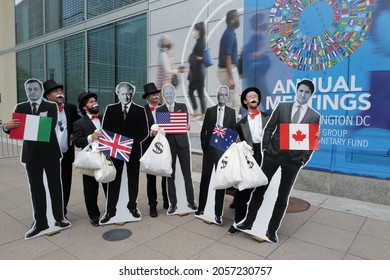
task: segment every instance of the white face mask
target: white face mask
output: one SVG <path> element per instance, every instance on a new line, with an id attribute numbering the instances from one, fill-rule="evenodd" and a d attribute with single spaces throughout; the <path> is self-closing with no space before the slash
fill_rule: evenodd
<path id="1" fill-rule="evenodd" d="M 196 31 L 192 31 L 192 36 L 195 40 L 198 39 L 198 33 Z"/>

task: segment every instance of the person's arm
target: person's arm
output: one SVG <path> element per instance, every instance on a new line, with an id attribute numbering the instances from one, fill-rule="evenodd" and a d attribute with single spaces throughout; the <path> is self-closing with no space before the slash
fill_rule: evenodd
<path id="1" fill-rule="evenodd" d="M 234 90 L 235 88 L 235 83 L 233 75 L 232 66 L 232 56 L 229 54 L 225 54 L 225 59 L 226 71 L 228 75 L 229 79 L 229 82 L 227 86 L 230 88 L 228 89 Z"/>
<path id="2" fill-rule="evenodd" d="M 20 124 L 20 123 L 19 119 L 12 119 L 8 121 L 3 124 L 3 131 L 8 134 L 9 134 L 11 129 L 18 127 Z"/>

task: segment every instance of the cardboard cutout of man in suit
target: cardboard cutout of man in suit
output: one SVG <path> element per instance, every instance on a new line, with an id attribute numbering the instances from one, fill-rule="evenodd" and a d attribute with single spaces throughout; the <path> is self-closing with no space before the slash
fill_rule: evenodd
<path id="1" fill-rule="evenodd" d="M 199 194 L 199 205 L 195 215 L 200 216 L 204 215 L 206 203 L 211 203 L 207 200 L 210 189 L 210 181 L 213 169 L 216 168 L 218 162 L 224 152 L 210 145 L 210 141 L 213 134 L 214 129 L 216 125 L 220 125 L 231 130 L 235 130 L 236 118 L 235 110 L 233 108 L 226 106 L 229 96 L 229 88 L 224 85 L 219 87 L 217 94 L 218 104 L 212 107 L 207 108 L 200 135 L 203 154 L 202 171 Z M 215 201 L 214 211 L 215 217 L 213 222 L 219 225 L 222 225 L 222 218 L 224 198 L 226 190 L 216 190 L 214 199 Z"/>
<path id="2" fill-rule="evenodd" d="M 172 169 L 173 171 L 171 177 L 167 177 L 168 185 L 168 194 L 170 205 L 167 213 L 170 215 L 175 213 L 178 207 L 178 201 L 176 193 L 175 177 L 176 169 L 176 160 L 179 159 L 180 164 L 184 180 L 184 184 L 187 202 L 187 206 L 193 211 L 197 211 L 197 205 L 194 200 L 194 193 L 191 168 L 191 158 L 190 145 L 188 133 L 184 134 L 167 134 L 166 137 L 169 143 L 172 156 Z M 188 112 L 186 104 L 177 102 L 175 102 L 176 91 L 174 86 L 170 84 L 165 84 L 162 88 L 162 95 L 166 103 L 157 108 L 157 113 L 162 112 L 183 112 L 187 113 L 187 124 L 188 122 Z M 189 129 L 189 123 L 188 126 L 188 131 Z"/>
<path id="3" fill-rule="evenodd" d="M 61 180 L 61 167 L 60 163 L 62 155 L 56 135 L 55 128 L 57 124 L 58 114 L 58 109 L 55 103 L 42 100 L 43 88 L 42 82 L 37 79 L 32 78 L 25 82 L 25 89 L 28 101 L 17 104 L 14 110 L 17 113 L 29 114 L 43 116 L 52 118 L 52 122 L 49 142 L 43 142 L 23 140 L 21 157 L 21 161 L 25 166 L 29 182 L 31 199 L 32 199 L 34 222 L 31 228 L 25 235 L 25 239 L 29 239 L 56 230 L 67 228 L 72 225 L 65 219 L 63 211 L 63 196 Z M 46 174 L 47 184 L 47 188 L 49 192 L 52 212 L 55 221 L 53 226 L 47 215 L 47 200 L 44 179 L 44 174 Z M 17 119 L 12 119 L 4 124 L 3 128 L 6 133 L 10 133 L 10 130 L 18 127 L 21 122 Z"/>
<path id="4" fill-rule="evenodd" d="M 61 178 L 63 190 L 64 204 L 64 215 L 67 215 L 67 206 L 70 198 L 72 178 L 73 163 L 75 156 L 73 137 L 73 125 L 76 120 L 80 119 L 75 105 L 69 103 L 65 103 L 65 99 L 63 89 L 63 85 L 57 83 L 53 80 L 48 80 L 43 83 L 44 91 L 43 97 L 49 101 L 57 103 L 59 109 L 56 130 L 57 136 L 62 154 L 61 167 Z"/>
<path id="5" fill-rule="evenodd" d="M 264 130 L 263 142 L 264 159 L 262 169 L 270 182 L 279 167 L 281 168 L 281 177 L 276 200 L 266 234 L 266 236 L 273 244 L 278 242 L 277 232 L 286 211 L 290 194 L 298 174 L 301 169 L 310 159 L 313 151 L 307 150 L 280 150 L 280 124 L 296 123 L 315 124 L 319 124 L 320 114 L 311 108 L 308 103 L 314 92 L 314 84 L 309 80 L 302 80 L 297 84 L 296 95 L 296 100 L 293 102 L 279 103 L 272 114 Z M 241 230 L 251 230 L 259 209 L 263 202 L 264 195 L 268 188 L 269 185 L 259 187 L 254 190 L 249 204 L 245 220 L 238 224 L 237 228 Z"/>
<path id="6" fill-rule="evenodd" d="M 150 130 L 152 125 L 156 123 L 156 109 L 160 104 L 158 103 L 160 96 L 161 90 L 158 90 L 154 82 L 144 85 L 144 93 L 142 97 L 148 101 L 144 106 L 148 118 L 149 130 Z M 147 190 L 148 202 L 150 209 L 149 213 L 152 218 L 159 216 L 156 207 L 158 203 L 157 201 L 156 176 L 150 174 L 146 174 L 147 180 Z M 162 177 L 161 182 L 162 193 L 163 199 L 163 208 L 168 210 L 169 204 L 167 195 L 166 184 L 166 177 Z M 143 153 L 147 150 L 153 140 L 153 136 L 149 136 L 143 143 Z"/>
<path id="7" fill-rule="evenodd" d="M 83 117 L 75 122 L 73 131 L 74 135 L 74 142 L 77 147 L 82 149 L 93 142 L 98 140 L 100 134 L 102 117 L 99 113 L 99 106 L 97 102 L 97 95 L 94 93 L 82 92 L 78 98 L 80 111 L 83 115 Z M 100 211 L 98 204 L 99 184 L 94 177 L 83 174 L 83 187 L 84 197 L 88 215 L 90 219 L 91 224 L 95 227 L 99 226 Z M 102 183 L 105 196 L 107 196 L 107 183 Z"/>
<path id="8" fill-rule="evenodd" d="M 124 165 L 126 163 L 128 199 L 127 208 L 131 216 L 121 221 L 114 221 L 118 222 L 140 220 L 141 216 L 137 206 L 137 200 L 139 188 L 139 178 L 140 164 L 139 160 L 142 153 L 141 144 L 148 136 L 148 123 L 144 107 L 138 105 L 133 102 L 133 97 L 135 93 L 135 86 L 126 82 L 121 82 L 116 87 L 115 91 L 120 102 L 114 104 L 108 105 L 104 114 L 102 128 L 109 131 L 128 137 L 134 140 L 129 161 L 127 162 L 114 158 L 112 160 L 117 171 L 115 180 L 108 184 L 108 192 L 106 212 L 105 216 L 100 220 L 100 224 L 107 224 L 116 214 L 118 200 L 122 184 L 122 174 Z"/>

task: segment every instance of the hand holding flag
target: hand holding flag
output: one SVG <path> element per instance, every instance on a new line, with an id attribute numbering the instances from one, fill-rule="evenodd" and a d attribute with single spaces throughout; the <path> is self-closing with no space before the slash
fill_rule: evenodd
<path id="1" fill-rule="evenodd" d="M 45 142 L 50 142 L 51 129 L 52 119 L 51 117 L 46 117 L 35 115 L 19 113 L 13 113 L 12 119 L 17 119 L 20 121 L 20 125 L 10 130 L 10 139 L 14 139 Z"/>
<path id="2" fill-rule="evenodd" d="M 215 148 L 224 152 L 229 148 L 232 143 L 236 142 L 238 136 L 237 132 L 219 125 L 216 125 L 213 130 L 213 132 L 209 145 Z"/>

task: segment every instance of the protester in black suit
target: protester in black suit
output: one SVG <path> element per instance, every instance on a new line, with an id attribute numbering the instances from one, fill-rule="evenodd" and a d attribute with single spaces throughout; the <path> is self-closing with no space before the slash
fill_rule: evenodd
<path id="1" fill-rule="evenodd" d="M 296 101 L 283 103 L 278 104 L 264 130 L 263 140 L 264 160 L 262 169 L 270 182 L 273 176 L 279 167 L 281 168 L 281 178 L 278 190 L 278 195 L 276 200 L 271 218 L 268 225 L 268 229 L 266 235 L 271 242 L 277 243 L 278 239 L 276 233 L 287 208 L 289 196 L 293 187 L 295 181 L 300 170 L 309 160 L 313 151 L 305 150 L 280 150 L 280 124 L 294 123 L 311 124 L 318 124 L 321 116 L 307 104 L 314 92 L 314 84 L 309 80 L 303 80 L 297 84 Z M 247 230 L 251 229 L 264 198 L 264 195 L 269 185 L 256 188 L 253 193 L 248 207 L 246 220 L 237 225 L 237 229 Z"/>
<path id="2" fill-rule="evenodd" d="M 151 127 L 156 121 L 156 109 L 158 106 L 159 97 L 161 90 L 158 90 L 154 83 L 149 83 L 144 86 L 144 93 L 142 97 L 148 101 L 144 106 L 147 115 L 149 127 L 149 131 Z M 157 217 L 158 215 L 156 207 L 158 203 L 157 200 L 156 175 L 146 174 L 147 180 L 147 190 L 148 202 L 150 209 L 150 213 L 149 211 L 151 217 Z M 167 195 L 166 184 L 166 177 L 162 177 L 161 184 L 162 193 L 163 197 L 163 208 L 168 210 L 169 204 Z M 149 136 L 143 143 L 143 153 L 147 150 L 153 140 L 153 136 Z"/>
<path id="3" fill-rule="evenodd" d="M 235 109 L 225 106 L 229 96 L 229 91 L 228 87 L 223 85 L 219 88 L 217 93 L 218 105 L 206 109 L 205 116 L 200 135 L 202 151 L 203 151 L 202 172 L 200 184 L 199 199 L 199 205 L 195 215 L 202 215 L 206 204 L 211 176 L 213 168 L 216 168 L 218 161 L 224 152 L 209 145 L 214 129 L 215 125 L 220 125 L 231 130 L 235 130 L 236 120 Z M 215 199 L 215 220 L 217 224 L 222 224 L 222 215 L 225 190 L 216 190 Z"/>
<path id="4" fill-rule="evenodd" d="M 168 210 L 168 214 L 173 214 L 177 208 L 177 201 L 175 181 L 176 161 L 178 157 L 181 167 L 184 179 L 185 189 L 188 205 L 193 210 L 197 210 L 197 205 L 194 200 L 194 194 L 191 167 L 191 158 L 190 145 L 188 135 L 188 133 L 185 134 L 167 134 L 166 137 L 169 143 L 172 155 L 172 169 L 173 171 L 171 177 L 168 177 L 168 195 L 170 203 L 170 207 Z M 159 112 L 183 112 L 187 113 L 187 119 L 188 117 L 188 112 L 186 104 L 175 102 L 176 91 L 174 86 L 170 84 L 165 84 L 162 88 L 162 95 L 166 103 L 156 109 Z M 189 123 L 188 125 L 187 124 L 189 130 Z"/>
<path id="5" fill-rule="evenodd" d="M 44 183 L 44 171 L 46 175 L 48 187 L 53 215 L 56 221 L 54 225 L 63 228 L 69 227 L 70 223 L 64 218 L 62 188 L 60 174 L 60 160 L 62 156 L 60 148 L 57 139 L 55 129 L 57 123 L 58 113 L 56 104 L 42 99 L 43 87 L 41 81 L 34 79 L 30 79 L 25 82 L 26 94 L 29 100 L 26 102 L 20 103 L 16 105 L 14 112 L 18 113 L 38 115 L 52 118 L 52 123 L 49 142 L 41 142 L 24 140 L 22 149 L 21 162 L 25 164 L 29 182 L 32 201 L 34 212 L 34 222 L 32 228 L 26 233 L 25 238 L 28 239 L 37 235 L 41 232 L 49 228 L 46 212 L 47 207 L 46 202 L 46 193 Z M 18 127 L 21 123 L 16 118 L 4 124 L 4 132 L 9 133 L 11 129 Z"/>
<path id="6" fill-rule="evenodd" d="M 73 124 L 74 142 L 77 147 L 82 149 L 93 142 L 98 140 L 100 134 L 102 115 L 99 114 L 99 107 L 97 101 L 97 95 L 94 93 L 83 92 L 78 96 L 79 105 L 79 109 L 83 116 L 82 118 L 78 120 Z M 98 205 L 99 184 L 94 177 L 83 174 L 83 185 L 84 197 L 88 214 L 90 221 L 93 226 L 99 226 L 100 211 Z M 107 183 L 102 183 L 105 196 L 107 195 Z"/>
<path id="7" fill-rule="evenodd" d="M 261 167 L 262 161 L 262 151 L 261 146 L 263 129 L 265 126 L 269 118 L 269 114 L 259 111 L 258 107 L 261 101 L 261 93 L 259 89 L 255 87 L 249 87 L 242 92 L 241 97 L 241 103 L 244 109 L 248 110 L 248 114 L 237 123 L 236 129 L 239 134 L 239 140 L 244 141 L 251 146 L 254 153 L 254 157 L 258 165 Z M 253 189 L 245 189 L 241 191 L 237 189 L 235 193 L 235 218 L 234 220 L 236 224 L 242 220 L 245 216 L 248 202 Z M 227 232 L 232 235 L 238 233 L 238 231 L 232 224 Z"/>
<path id="8" fill-rule="evenodd" d="M 134 140 L 129 161 L 126 162 L 128 183 L 128 192 L 129 200 L 127 207 L 134 218 L 140 218 L 140 214 L 137 208 L 137 200 L 139 188 L 139 172 L 140 164 L 139 160 L 142 153 L 141 148 L 141 144 L 148 136 L 148 123 L 144 107 L 138 105 L 132 102 L 135 91 L 135 87 L 127 82 L 121 82 L 116 87 L 116 93 L 120 102 L 107 106 L 103 120 L 102 129 L 110 131 L 128 137 Z M 117 171 L 115 180 L 108 184 L 107 210 L 106 215 L 102 218 L 101 223 L 107 223 L 112 217 L 116 215 L 116 206 L 118 201 L 121 184 L 121 180 L 124 163 L 124 161 L 115 158 L 111 158 Z"/>
<path id="9" fill-rule="evenodd" d="M 61 167 L 61 178 L 63 190 L 64 206 L 64 215 L 67 215 L 67 206 L 69 201 L 71 189 L 73 163 L 75 155 L 74 151 L 73 134 L 73 125 L 76 120 L 80 119 L 76 106 L 68 103 L 64 103 L 64 98 L 63 85 L 57 83 L 53 80 L 48 80 L 43 83 L 44 91 L 43 97 L 49 101 L 56 102 L 59 110 L 56 131 L 62 154 Z"/>

